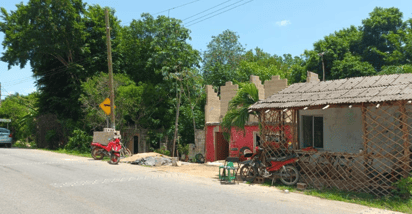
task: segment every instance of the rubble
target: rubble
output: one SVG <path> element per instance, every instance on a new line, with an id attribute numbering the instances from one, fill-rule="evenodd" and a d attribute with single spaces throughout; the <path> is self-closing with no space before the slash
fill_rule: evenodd
<path id="1" fill-rule="evenodd" d="M 145 157 L 140 159 L 134 160 L 136 161 L 131 162 L 131 164 L 143 165 L 152 166 L 171 165 L 172 163 L 172 162 L 171 158 L 162 157 L 148 156 L 150 157 Z"/>

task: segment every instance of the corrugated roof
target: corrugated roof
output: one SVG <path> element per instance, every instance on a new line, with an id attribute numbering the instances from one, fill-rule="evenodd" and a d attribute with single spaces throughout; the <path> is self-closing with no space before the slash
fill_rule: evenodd
<path id="1" fill-rule="evenodd" d="M 297 83 L 290 86 L 279 92 L 274 94 L 266 99 L 258 102 L 251 106 L 250 109 L 281 108 L 312 106 L 332 104 L 351 104 L 369 102 L 377 102 L 403 100 L 408 100 L 412 99 L 412 74 L 395 74 L 391 75 L 373 76 L 351 78 L 321 82 Z"/>

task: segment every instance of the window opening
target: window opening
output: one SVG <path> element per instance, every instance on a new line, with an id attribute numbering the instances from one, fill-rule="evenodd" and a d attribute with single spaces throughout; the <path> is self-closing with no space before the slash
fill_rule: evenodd
<path id="1" fill-rule="evenodd" d="M 306 147 L 323 148 L 323 117 L 315 116 L 302 116 L 302 120 L 303 142 L 303 146 Z"/>

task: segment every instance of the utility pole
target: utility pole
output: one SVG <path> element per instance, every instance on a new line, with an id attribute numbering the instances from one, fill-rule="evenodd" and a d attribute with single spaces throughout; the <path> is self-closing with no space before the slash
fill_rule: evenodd
<path id="1" fill-rule="evenodd" d="M 323 57 L 325 53 L 326 52 L 322 52 L 322 53 L 317 54 L 322 57 L 322 61 L 323 75 L 323 81 L 325 81 L 325 73 L 324 62 Z"/>
<path id="2" fill-rule="evenodd" d="M 114 103 L 114 92 L 113 73 L 112 62 L 111 49 L 110 30 L 109 17 L 108 10 L 106 7 L 105 12 L 106 31 L 107 43 L 108 64 L 109 74 L 109 79 L 110 99 L 110 105 L 111 113 L 110 111 L 111 123 L 112 127 L 115 131 L 115 122 Z"/>

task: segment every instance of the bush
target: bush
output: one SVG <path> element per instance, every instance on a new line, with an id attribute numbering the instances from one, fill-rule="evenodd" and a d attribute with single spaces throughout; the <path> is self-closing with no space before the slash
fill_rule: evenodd
<path id="1" fill-rule="evenodd" d="M 184 146 L 182 144 L 178 144 L 177 147 L 177 149 L 179 153 L 179 155 L 186 154 L 184 155 L 188 155 L 189 151 L 189 144 L 188 144 Z"/>
<path id="2" fill-rule="evenodd" d="M 161 149 L 156 149 L 155 152 L 161 154 L 168 156 L 170 156 L 170 151 L 167 150 L 166 147 L 162 146 L 164 147 L 159 148 Z"/>
<path id="3" fill-rule="evenodd" d="M 68 150 L 79 151 L 77 152 L 85 153 L 90 152 L 90 145 L 93 139 L 93 137 L 88 135 L 85 131 L 77 129 L 76 128 L 73 132 L 72 137 L 69 137 L 68 143 L 66 144 L 65 149 Z"/>
<path id="4" fill-rule="evenodd" d="M 412 196 L 412 176 L 411 178 L 410 176 L 406 178 L 402 178 L 398 181 L 393 184 L 393 185 L 397 188 L 393 190 L 393 192 L 395 195 L 396 196 L 404 198 L 408 198 Z"/>

